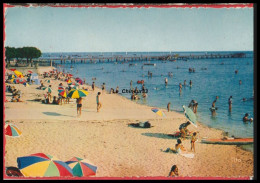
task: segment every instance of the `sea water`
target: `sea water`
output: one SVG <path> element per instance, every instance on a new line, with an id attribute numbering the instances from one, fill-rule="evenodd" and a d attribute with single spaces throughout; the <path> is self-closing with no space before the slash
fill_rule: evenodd
<path id="1" fill-rule="evenodd" d="M 150 61 L 157 66 L 143 66 L 143 63 L 148 63 L 149 61 L 132 61 L 123 64 L 111 62 L 84 63 L 79 62 L 71 64 L 68 60 L 66 64 L 60 64 L 60 61 L 56 61 L 58 70 L 71 73 L 76 77 L 85 78 L 88 84 L 92 84 L 92 78 L 96 77 L 95 84 L 100 87 L 105 82 L 107 91 L 118 86 L 120 95 L 130 99 L 131 93 L 122 93 L 122 89 L 130 89 L 130 81 L 133 80 L 133 88 L 137 87 L 141 90 L 141 85 L 136 83 L 139 80 L 144 80 L 145 88 L 148 89 L 147 98 L 136 101 L 138 103 L 162 108 L 166 108 L 168 102 L 171 102 L 171 110 L 183 112 L 183 105 L 188 106 L 192 98 L 198 102 L 197 120 L 210 127 L 217 128 L 228 132 L 229 136 L 233 135 L 237 137 L 253 137 L 253 123 L 243 123 L 242 119 L 245 113 L 249 113 L 249 118 L 254 118 L 254 87 L 254 72 L 253 52 L 248 51 L 245 58 L 226 58 L 204 59 L 198 59 L 178 60 L 174 62 L 168 61 L 164 62 L 157 60 Z M 119 55 L 124 56 L 139 56 L 154 55 L 158 56 L 170 54 L 165 52 L 125 52 L 109 53 L 44 53 L 43 58 L 51 58 L 63 56 L 70 56 L 75 55 L 79 57 L 96 56 L 114 56 Z M 219 98 L 216 103 L 217 110 L 216 116 L 212 116 L 210 108 L 217 95 Z M 184 55 L 211 54 L 212 52 L 180 52 L 174 54 Z M 229 112 L 228 99 L 231 95 L 233 98 L 232 111 Z M 185 79 L 187 86 L 183 86 L 181 94 L 179 91 L 179 83 L 184 83 Z M 215 52 L 212 54 L 227 54 L 236 52 Z M 188 68 L 195 68 L 195 72 L 189 73 Z M 173 77 L 168 77 L 168 72 L 173 72 Z M 164 81 L 166 77 L 168 80 L 168 84 L 166 87 Z M 148 71 L 152 73 L 152 77 L 148 77 Z M 192 80 L 192 87 L 189 86 L 189 80 Z M 246 101 L 242 101 L 243 98 L 250 99 Z M 135 66 L 128 66 L 131 62 Z M 242 85 L 238 84 L 241 79 Z M 235 70 L 239 71 L 235 75 Z"/>

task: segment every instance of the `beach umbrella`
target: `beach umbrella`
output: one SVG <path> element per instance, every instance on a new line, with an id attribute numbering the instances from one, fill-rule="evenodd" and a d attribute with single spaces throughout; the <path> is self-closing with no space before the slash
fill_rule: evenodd
<path id="1" fill-rule="evenodd" d="M 73 89 L 69 91 L 68 96 L 69 97 L 71 98 L 75 98 L 84 97 L 88 95 L 88 92 L 84 90 L 80 89 Z"/>
<path id="2" fill-rule="evenodd" d="M 74 85 L 78 86 L 80 84 L 73 82 L 67 84 L 70 85 Z"/>
<path id="3" fill-rule="evenodd" d="M 73 176 L 73 174 L 71 168 L 64 162 L 50 155 L 49 155 L 42 153 L 35 153 L 37 154 L 32 154 L 28 156 L 18 157 L 17 160 L 18 167 L 23 175 L 26 177 L 69 177 Z"/>
<path id="4" fill-rule="evenodd" d="M 14 71 L 13 71 L 17 77 L 22 78 L 23 78 L 23 75 L 20 71 L 16 70 Z"/>
<path id="5" fill-rule="evenodd" d="M 191 111 L 193 110 L 183 105 L 184 113 L 186 117 L 191 123 L 192 124 L 196 127 L 197 127 L 196 122 L 197 122 L 197 118 L 193 111 Z"/>
<path id="6" fill-rule="evenodd" d="M 93 176 L 91 175 L 96 175 L 97 168 L 98 167 L 92 164 L 89 160 L 80 158 L 78 157 L 74 157 L 68 161 L 65 162 L 72 170 L 74 176 L 82 177 Z"/>
<path id="7" fill-rule="evenodd" d="M 69 77 L 73 77 L 73 75 L 72 74 L 68 74 Z"/>
<path id="8" fill-rule="evenodd" d="M 60 95 L 61 95 L 61 96 L 66 98 L 67 96 L 66 90 L 58 90 Z"/>
<path id="9" fill-rule="evenodd" d="M 80 79 L 78 80 L 76 80 L 76 82 L 82 85 L 83 85 L 83 81 Z"/>
<path id="10" fill-rule="evenodd" d="M 28 87 L 30 85 L 26 82 L 25 82 L 22 84 L 26 87 Z"/>
<path id="11" fill-rule="evenodd" d="M 33 73 L 34 72 L 30 70 L 26 71 L 29 73 Z"/>
<path id="12" fill-rule="evenodd" d="M 11 71 L 15 71 L 17 69 L 10 69 Z"/>
<path id="13" fill-rule="evenodd" d="M 77 81 L 78 80 L 82 80 L 78 77 L 74 79 Z"/>
<path id="14" fill-rule="evenodd" d="M 155 113 L 160 116 L 165 116 L 164 112 L 163 112 L 157 108 L 152 108 L 151 110 Z"/>
<path id="15" fill-rule="evenodd" d="M 52 91 L 51 87 L 44 87 L 43 90 L 48 92 L 51 93 Z"/>
<path id="16" fill-rule="evenodd" d="M 73 82 L 69 79 L 65 81 L 67 81 L 67 83 L 71 83 Z"/>
<path id="17" fill-rule="evenodd" d="M 15 83 L 16 85 L 16 78 L 15 80 L 14 78 L 10 80 L 11 83 Z"/>
<path id="18" fill-rule="evenodd" d="M 17 78 L 17 76 L 13 74 L 8 77 L 10 78 Z"/>
<path id="19" fill-rule="evenodd" d="M 20 136 L 22 132 L 14 125 L 12 124 L 5 124 L 5 135 L 9 136 L 16 137 Z"/>

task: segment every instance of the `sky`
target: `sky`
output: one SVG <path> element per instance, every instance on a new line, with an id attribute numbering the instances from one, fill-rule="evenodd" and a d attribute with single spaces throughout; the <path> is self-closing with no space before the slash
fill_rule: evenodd
<path id="1" fill-rule="evenodd" d="M 17 47 L 32 46 L 39 48 L 43 52 L 115 52 L 126 51 L 130 52 L 147 51 L 248 51 L 253 51 L 253 8 L 223 8 L 219 9 L 209 8 L 96 8 L 73 8 L 43 7 L 13 7 L 7 9 L 5 15 L 5 46 Z"/>

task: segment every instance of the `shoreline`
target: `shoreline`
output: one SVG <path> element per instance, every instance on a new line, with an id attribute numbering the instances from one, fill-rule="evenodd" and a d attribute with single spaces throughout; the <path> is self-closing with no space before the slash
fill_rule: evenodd
<path id="1" fill-rule="evenodd" d="M 96 112 L 95 93 L 101 90 L 98 86 L 94 92 L 90 89 L 89 94 L 83 102 L 82 117 L 75 116 L 76 105 L 73 99 L 71 103 L 58 106 L 28 101 L 32 97 L 44 93 L 40 90 L 32 90 L 35 86 L 31 86 L 27 88 L 23 86 L 13 85 L 24 92 L 29 91 L 32 93 L 23 93 L 25 99 L 25 103 L 4 103 L 5 120 L 9 119 L 13 123 L 18 125 L 23 132 L 22 136 L 14 141 L 13 138 L 7 137 L 5 146 L 7 151 L 5 163 L 9 166 L 16 166 L 15 157 L 39 152 L 43 152 L 58 156 L 62 160 L 66 160 L 73 156 L 83 157 L 89 159 L 97 164 L 100 170 L 96 177 L 100 177 L 151 176 L 167 176 L 170 168 L 173 163 L 178 164 L 183 176 L 214 176 L 222 177 L 253 176 L 253 153 L 240 149 L 233 145 L 216 145 L 197 143 L 195 157 L 194 159 L 188 159 L 167 153 L 161 152 L 160 149 L 165 149 L 174 145 L 176 140 L 165 135 L 178 130 L 179 124 L 185 122 L 186 118 L 183 113 L 175 111 L 165 112 L 165 109 L 159 108 L 167 114 L 166 117 L 160 117 L 151 112 L 151 106 L 137 103 L 121 95 L 106 94 L 102 96 L 102 101 L 104 101 L 104 105 L 99 113 Z M 207 136 L 211 138 L 214 137 L 218 138 L 222 137 L 223 130 L 207 126 L 198 121 L 198 129 L 191 127 L 191 129 L 200 130 L 200 138 Z M 138 122 L 144 120 L 149 120 L 154 127 L 147 129 L 141 129 L 129 128 L 127 124 L 133 122 Z M 241 159 L 242 163 L 231 168 L 232 160 L 233 156 Z M 61 81 L 50 79 L 54 89 Z M 190 147 L 190 141 L 186 139 L 183 143 L 186 148 Z M 41 73 L 48 68 L 40 67 Z M 199 170 L 192 168 L 202 165 Z M 83 87 L 92 88 L 88 84 Z M 67 142 L 60 145 L 59 143 L 64 141 Z M 97 154 L 102 154 L 102 156 L 97 156 Z M 187 164 L 180 163 L 185 161 Z M 70 133 L 69 137 L 65 135 Z M 112 170 L 108 169 L 113 166 Z M 77 139 L 81 139 L 80 143 Z M 37 139 L 41 141 L 34 141 Z"/>

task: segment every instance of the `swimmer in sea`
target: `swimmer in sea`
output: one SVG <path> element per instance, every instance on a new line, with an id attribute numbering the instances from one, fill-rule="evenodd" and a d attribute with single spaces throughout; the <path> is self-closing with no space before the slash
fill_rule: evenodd
<path id="1" fill-rule="evenodd" d="M 232 109 L 232 96 L 230 96 L 228 100 L 229 107 L 229 111 L 233 110 Z"/>
<path id="2" fill-rule="evenodd" d="M 190 83 L 190 87 L 192 87 L 192 82 L 191 79 L 189 85 Z"/>
<path id="3" fill-rule="evenodd" d="M 247 112 L 243 118 L 243 122 L 248 122 L 248 121 L 252 122 L 253 120 L 251 117 L 249 120 L 248 116 L 249 118 L 249 114 Z"/>

